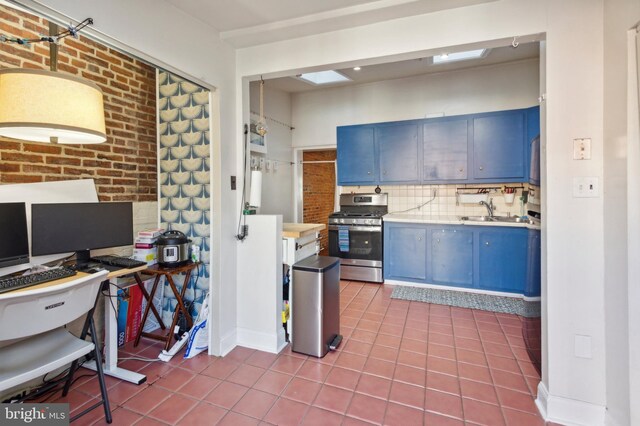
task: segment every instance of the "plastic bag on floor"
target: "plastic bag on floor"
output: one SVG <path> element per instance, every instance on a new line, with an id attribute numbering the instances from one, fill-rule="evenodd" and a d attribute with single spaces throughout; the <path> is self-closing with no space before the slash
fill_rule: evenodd
<path id="1" fill-rule="evenodd" d="M 195 356 L 208 348 L 209 334 L 209 328 L 207 323 L 207 319 L 209 315 L 209 309 L 208 305 L 209 301 L 209 293 L 207 292 L 205 296 L 199 313 L 190 332 L 184 356 L 185 359 L 193 358 Z"/>

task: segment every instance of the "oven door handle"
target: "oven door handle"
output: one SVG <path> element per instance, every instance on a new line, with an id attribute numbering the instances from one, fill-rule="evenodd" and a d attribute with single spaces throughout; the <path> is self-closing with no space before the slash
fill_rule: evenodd
<path id="1" fill-rule="evenodd" d="M 360 226 L 340 225 L 329 225 L 327 230 L 339 230 L 340 226 L 344 226 L 346 227 L 348 231 L 359 232 L 382 232 L 382 227 L 380 226 Z"/>

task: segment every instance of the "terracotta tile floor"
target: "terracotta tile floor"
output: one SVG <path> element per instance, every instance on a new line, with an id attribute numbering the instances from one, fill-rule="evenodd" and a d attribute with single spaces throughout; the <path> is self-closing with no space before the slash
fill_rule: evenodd
<path id="1" fill-rule="evenodd" d="M 330 425 L 334 424 L 437 425 L 475 424 L 488 425 L 538 425 L 544 423 L 538 413 L 534 401 L 539 376 L 526 355 L 518 316 L 389 299 L 393 287 L 343 281 L 341 285 L 341 321 L 344 340 L 339 350 L 319 359 L 294 353 L 288 348 L 278 355 L 238 347 L 222 359 L 202 354 L 186 362 L 178 355 L 169 364 L 126 360 L 120 366 L 146 373 L 149 381 L 139 386 L 108 378 L 109 395 L 112 405 L 114 425 L 152 425 L 167 424 L 190 425 L 232 425 L 279 424 Z M 67 398 L 57 400 L 70 402 L 72 413 L 92 402 L 99 393 L 96 378 L 78 379 Z M 161 349 L 157 342 L 137 347 L 125 346 L 120 356 L 152 356 Z M 102 409 L 96 409 L 73 424 L 104 424 Z"/>

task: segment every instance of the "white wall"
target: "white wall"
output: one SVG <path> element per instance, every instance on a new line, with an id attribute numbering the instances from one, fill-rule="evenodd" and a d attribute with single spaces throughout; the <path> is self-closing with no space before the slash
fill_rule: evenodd
<path id="1" fill-rule="evenodd" d="M 603 180 L 603 0 L 528 1 L 524 0 L 502 0 L 489 3 L 391 21 L 237 50 L 237 71 L 239 76 L 278 74 L 317 67 L 353 64 L 355 60 L 379 58 L 380 62 L 404 55 L 420 56 L 426 51 L 449 46 L 494 42 L 502 39 L 506 44 L 515 36 L 544 33 L 546 38 L 546 113 L 542 126 L 547 130 L 543 142 L 546 146 L 546 179 L 541 183 L 547 202 L 543 209 L 546 220 L 543 240 L 546 269 L 543 281 L 543 292 L 548 326 L 542 335 L 549 362 L 544 365 L 541 404 L 548 419 L 563 423 L 598 424 L 604 422 L 606 398 L 605 355 L 603 197 L 578 199 L 571 196 L 573 176 L 595 176 Z M 571 149 L 572 138 L 591 137 L 593 141 L 592 161 L 572 161 Z M 574 343 L 577 335 L 589 337 L 592 353 L 586 358 L 576 356 Z"/>
<path id="2" fill-rule="evenodd" d="M 252 153 L 255 157 L 277 162 L 277 170 L 263 168 L 262 197 L 262 205 L 259 210 L 259 214 L 279 214 L 283 216 L 283 223 L 292 222 L 294 206 L 293 201 L 293 168 L 291 164 L 292 158 L 292 131 L 289 126 L 291 122 L 291 97 L 289 93 L 277 89 L 269 88 L 266 81 L 264 89 L 264 112 L 268 129 L 266 137 L 267 154 Z M 251 110 L 259 114 L 259 81 L 250 83 L 250 100 Z M 254 120 L 259 117 L 251 115 Z"/>
<path id="3" fill-rule="evenodd" d="M 228 351 L 235 345 L 236 305 L 228 301 L 237 299 L 235 284 L 237 257 L 234 238 L 239 204 L 239 192 L 230 191 L 229 176 L 236 175 L 239 168 L 237 157 L 239 130 L 233 125 L 236 114 L 235 51 L 221 40 L 215 31 L 200 21 L 185 14 L 168 3 L 149 0 L 113 0 L 109 1 L 85 0 L 17 0 L 20 4 L 65 23 L 72 19 L 77 23 L 88 17 L 94 18 L 94 25 L 82 31 L 109 44 L 116 44 L 132 54 L 145 58 L 151 62 L 185 74 L 217 90 L 213 95 L 212 118 L 214 125 L 212 136 L 214 155 L 212 165 L 212 235 L 211 263 L 212 275 L 212 342 L 211 353 L 218 354 Z"/>
<path id="4" fill-rule="evenodd" d="M 604 183 L 605 287 L 605 302 L 607 357 L 606 369 L 607 375 L 607 413 L 611 424 L 633 424 L 640 421 L 636 412 L 635 422 L 631 421 L 630 411 L 629 376 L 634 370 L 629 364 L 629 345 L 638 342 L 637 334 L 630 332 L 627 303 L 629 299 L 627 267 L 627 201 L 626 197 L 627 185 L 627 144 L 627 81 L 626 77 L 627 57 L 627 31 L 640 17 L 640 2 L 629 0 L 616 0 L 604 2 L 604 168 L 607 179 Z"/>
<path id="5" fill-rule="evenodd" d="M 293 147 L 336 145 L 336 126 L 424 118 L 426 114 L 443 113 L 447 116 L 453 115 L 530 107 L 538 104 L 539 88 L 539 62 L 533 59 L 508 64 L 480 67 L 450 72 L 419 76 L 360 85 L 334 88 L 293 94 L 292 99 L 293 104 L 292 115 L 296 128 L 293 135 Z"/>

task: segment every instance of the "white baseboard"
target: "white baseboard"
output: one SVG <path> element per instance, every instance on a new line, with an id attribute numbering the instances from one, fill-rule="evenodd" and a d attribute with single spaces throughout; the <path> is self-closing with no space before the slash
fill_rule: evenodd
<path id="1" fill-rule="evenodd" d="M 427 288 L 441 290 L 455 291 L 468 293 L 492 295 L 496 296 L 509 297 L 519 299 L 524 299 L 523 295 L 519 294 L 486 290 L 466 288 L 457 287 L 434 284 L 427 284 L 403 281 L 385 279 L 384 284 L 387 285 L 393 285 L 409 287 L 423 288 Z M 540 298 L 526 298 L 527 301 L 533 301 Z"/>
<path id="2" fill-rule="evenodd" d="M 264 333 L 249 329 L 237 328 L 237 345 L 249 348 L 277 354 L 281 351 L 286 344 L 279 344 L 279 333 Z M 284 330 L 282 330 L 282 341 L 284 341 Z"/>
<path id="3" fill-rule="evenodd" d="M 606 407 L 582 401 L 551 395 L 543 382 L 540 382 L 538 386 L 538 396 L 535 402 L 541 414 L 545 421 L 557 423 L 565 425 L 589 425 L 600 426 L 605 424 L 606 411 Z"/>

